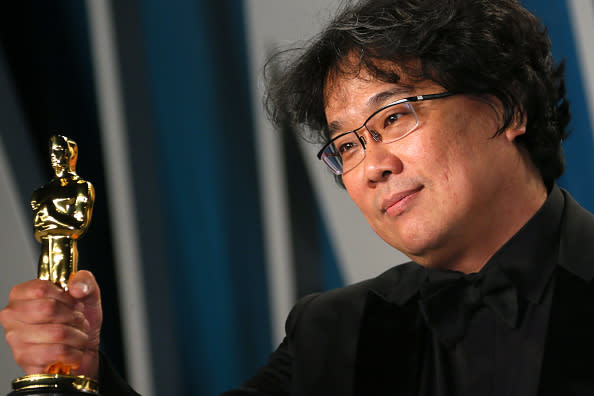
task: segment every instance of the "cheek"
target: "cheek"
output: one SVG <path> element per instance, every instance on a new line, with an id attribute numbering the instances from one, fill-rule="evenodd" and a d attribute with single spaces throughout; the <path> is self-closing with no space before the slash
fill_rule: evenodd
<path id="1" fill-rule="evenodd" d="M 364 212 L 363 202 L 364 198 L 364 186 L 362 186 L 361 175 L 356 175 L 356 169 L 355 169 L 342 176 L 343 183 L 348 194 L 352 201 Z"/>
<path id="2" fill-rule="evenodd" d="M 444 182 L 456 183 L 462 181 L 472 173 L 477 163 L 484 162 L 482 146 L 487 140 L 477 139 L 470 125 L 460 125 L 450 121 L 443 124 L 451 126 L 446 129 L 434 129 L 425 135 L 423 141 L 415 145 L 416 151 L 411 154 L 430 178 L 436 178 Z"/>
<path id="3" fill-rule="evenodd" d="M 456 171 L 455 166 L 459 157 L 454 151 L 452 146 L 452 142 L 444 139 L 445 133 L 438 130 L 436 131 L 425 131 L 430 133 L 419 134 L 406 145 L 401 152 L 401 157 L 405 175 L 412 177 L 420 177 L 423 183 L 430 186 L 438 183 L 449 182 L 453 175 Z"/>

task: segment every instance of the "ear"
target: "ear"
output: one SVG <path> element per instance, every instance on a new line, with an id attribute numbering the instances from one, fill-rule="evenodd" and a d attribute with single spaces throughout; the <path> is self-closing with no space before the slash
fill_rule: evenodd
<path id="1" fill-rule="evenodd" d="M 520 115 L 516 115 L 515 119 L 509 127 L 503 132 L 509 142 L 514 142 L 517 137 L 526 133 L 526 125 L 525 116 L 524 119 L 520 119 Z"/>
<path id="2" fill-rule="evenodd" d="M 526 130 L 526 129 L 525 125 L 519 125 L 521 126 L 511 127 L 504 131 L 504 133 L 508 141 L 512 142 L 519 136 L 525 134 Z"/>

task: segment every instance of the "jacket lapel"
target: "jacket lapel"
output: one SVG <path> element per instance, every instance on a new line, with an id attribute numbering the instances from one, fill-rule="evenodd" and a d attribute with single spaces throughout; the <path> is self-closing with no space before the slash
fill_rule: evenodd
<path id="1" fill-rule="evenodd" d="M 426 331 L 419 312 L 414 300 L 402 306 L 387 301 L 382 297 L 371 290 L 367 297 L 366 304 L 363 314 L 357 350 L 357 356 L 355 366 L 354 395 L 415 395 L 418 388 L 421 363 L 424 351 L 422 340 Z"/>

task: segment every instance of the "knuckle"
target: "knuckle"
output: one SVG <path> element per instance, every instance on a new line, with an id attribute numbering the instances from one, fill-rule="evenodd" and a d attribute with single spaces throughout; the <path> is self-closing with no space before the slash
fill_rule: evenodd
<path id="1" fill-rule="evenodd" d="M 44 316 L 54 316 L 57 314 L 59 305 L 58 301 L 52 298 L 45 298 L 41 300 L 40 299 L 37 309 L 38 313 L 39 313 Z"/>
<path id="2" fill-rule="evenodd" d="M 9 293 L 9 301 L 12 301 L 17 298 L 18 287 L 16 286 L 12 288 Z"/>
<path id="3" fill-rule="evenodd" d="M 0 325 L 1 323 L 4 327 L 6 323 L 8 319 L 7 320 L 7 316 L 9 316 L 9 312 L 10 308 L 8 306 L 1 310 L 0 311 Z"/>
<path id="4" fill-rule="evenodd" d="M 50 283 L 46 281 L 38 281 L 31 284 L 30 289 L 31 296 L 34 298 L 43 298 L 47 296 L 49 292 Z"/>
<path id="5" fill-rule="evenodd" d="M 5 339 L 8 345 L 9 345 L 14 348 L 14 346 L 19 344 L 19 341 L 20 333 L 15 331 L 7 331 L 5 334 Z"/>
<path id="6" fill-rule="evenodd" d="M 83 313 L 79 312 L 74 312 L 73 322 L 73 326 L 78 329 L 84 331 L 86 330 L 85 326 L 86 318 Z"/>

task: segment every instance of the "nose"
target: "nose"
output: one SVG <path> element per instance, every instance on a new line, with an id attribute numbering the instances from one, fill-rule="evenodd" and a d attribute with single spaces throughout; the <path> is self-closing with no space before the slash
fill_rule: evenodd
<path id="1" fill-rule="evenodd" d="M 396 154 L 394 145 L 388 144 L 384 144 L 373 139 L 367 139 L 366 150 L 365 157 L 363 161 L 364 172 L 368 183 L 374 184 L 386 180 L 390 175 L 402 173 L 403 168 L 403 164 L 399 156 Z"/>

